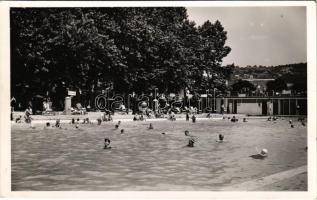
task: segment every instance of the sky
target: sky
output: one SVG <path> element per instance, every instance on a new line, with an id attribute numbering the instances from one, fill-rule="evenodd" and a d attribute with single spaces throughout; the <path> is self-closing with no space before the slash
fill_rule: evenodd
<path id="1" fill-rule="evenodd" d="M 187 11 L 189 19 L 196 22 L 198 26 L 208 20 L 212 22 L 219 20 L 224 27 L 228 37 L 226 45 L 230 46 L 232 49 L 228 56 L 223 59 L 223 65 L 235 63 L 233 64 L 243 67 L 249 65 L 258 65 L 271 66 L 303 62 L 307 62 L 307 55 L 306 49 L 307 45 L 306 28 L 306 7 L 217 7 L 188 7 Z"/>

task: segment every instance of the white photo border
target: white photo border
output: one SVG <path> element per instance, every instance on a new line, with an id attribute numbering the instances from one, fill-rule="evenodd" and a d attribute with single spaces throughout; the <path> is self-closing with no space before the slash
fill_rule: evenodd
<path id="1" fill-rule="evenodd" d="M 119 199 L 207 199 L 213 198 L 220 199 L 313 199 L 317 198 L 316 187 L 316 154 L 317 150 L 316 145 L 316 76 L 316 2 L 314 1 L 13 1 L 2 1 L 0 4 L 0 87 L 1 94 L 0 99 L 0 184 L 0 196 L 12 198 L 35 198 L 39 197 L 44 198 L 96 198 Z M 108 191 L 102 192 L 78 191 L 64 192 L 28 191 L 11 191 L 11 125 L 9 117 L 10 111 L 10 11 L 10 7 L 168 7 L 174 7 L 252 7 L 259 6 L 263 7 L 290 6 L 302 6 L 306 7 L 307 26 L 307 39 L 308 91 L 308 127 L 307 131 L 308 157 L 308 191 L 302 192 L 221 192 L 197 192 L 193 191 L 143 192 L 139 191 L 135 192 L 122 192 Z"/>

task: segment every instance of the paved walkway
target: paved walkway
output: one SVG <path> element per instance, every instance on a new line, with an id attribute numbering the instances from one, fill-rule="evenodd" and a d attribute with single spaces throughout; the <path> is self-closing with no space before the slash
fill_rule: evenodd
<path id="1" fill-rule="evenodd" d="M 298 179 L 298 175 L 306 174 L 306 179 L 307 177 L 307 166 L 305 165 L 300 167 L 299 167 L 288 170 L 270 175 L 265 177 L 258 178 L 253 180 L 238 184 L 223 188 L 223 190 L 228 191 L 241 191 L 246 190 L 250 191 L 255 190 L 263 190 L 263 188 L 269 187 L 277 183 L 285 181 L 283 180 L 288 180 L 288 185 L 295 183 L 292 180 L 293 177 L 297 177 L 295 178 Z M 303 184 L 303 182 L 299 182 L 297 179 L 298 184 Z M 278 185 L 274 187 L 278 188 Z M 285 184 L 282 185 L 285 187 Z"/>

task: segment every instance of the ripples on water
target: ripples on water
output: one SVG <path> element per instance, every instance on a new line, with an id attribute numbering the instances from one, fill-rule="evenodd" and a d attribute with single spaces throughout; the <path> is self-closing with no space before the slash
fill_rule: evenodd
<path id="1" fill-rule="evenodd" d="M 12 190 L 155 190 L 218 190 L 223 187 L 261 177 L 306 164 L 307 156 L 305 152 L 307 132 L 306 128 L 295 122 L 295 128 L 291 129 L 287 120 L 281 120 L 275 123 L 260 119 L 244 122 L 232 123 L 227 120 L 209 121 L 198 121 L 194 124 L 190 122 L 180 121 L 173 122 L 167 121 L 150 122 L 154 125 L 154 130 L 147 129 L 149 122 L 122 122 L 119 130 L 114 129 L 115 122 L 104 123 L 100 126 L 94 125 L 80 125 L 79 131 L 69 124 L 63 125 L 63 129 L 52 129 L 44 130 L 42 125 L 36 125 L 36 129 L 30 129 L 26 124 L 12 125 Z M 269 149 L 269 157 L 264 160 L 258 160 L 248 157 L 256 152 L 255 147 Z M 187 141 L 184 135 L 184 130 L 189 130 L 191 134 L 197 136 L 198 140 L 193 148 L 186 147 Z M 103 141 L 105 137 L 111 138 L 111 150 L 103 150 Z M 216 143 L 217 137 L 221 133 L 225 135 L 225 143 Z M 125 134 L 120 134 L 120 128 L 125 128 Z M 167 135 L 161 135 L 163 131 Z"/>

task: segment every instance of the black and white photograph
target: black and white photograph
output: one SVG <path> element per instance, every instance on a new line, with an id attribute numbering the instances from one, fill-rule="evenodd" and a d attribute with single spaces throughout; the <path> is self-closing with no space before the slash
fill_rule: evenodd
<path id="1" fill-rule="evenodd" d="M 8 77 L 10 118 L 9 142 L 10 156 L 10 188 L 12 192 L 35 191 L 208 191 L 309 192 L 308 160 L 309 140 L 316 140 L 315 121 L 311 120 L 308 112 L 316 107 L 309 107 L 309 54 L 307 5 L 290 6 L 284 5 L 276 6 L 187 6 L 131 6 L 74 6 L 68 7 L 50 6 L 9 7 L 9 67 L 10 77 Z M 315 131 L 310 139 L 309 130 Z"/>

